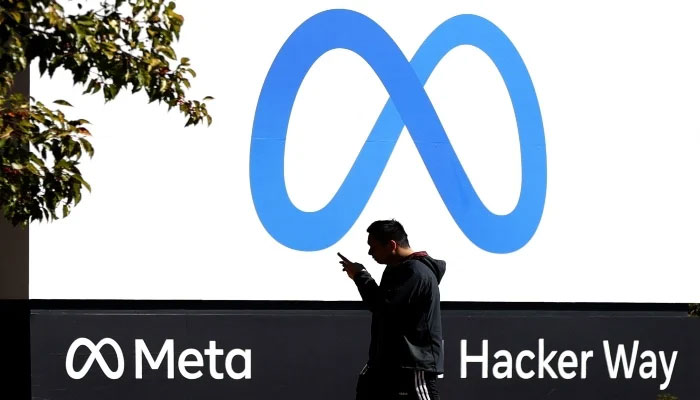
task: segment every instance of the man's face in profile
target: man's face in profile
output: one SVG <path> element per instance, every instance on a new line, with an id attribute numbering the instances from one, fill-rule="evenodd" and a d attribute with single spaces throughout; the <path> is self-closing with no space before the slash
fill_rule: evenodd
<path id="1" fill-rule="evenodd" d="M 369 248 L 368 254 L 373 257 L 376 262 L 380 264 L 387 264 L 393 251 L 392 244 L 392 240 L 387 243 L 382 243 L 376 239 L 370 234 L 367 241 Z"/>

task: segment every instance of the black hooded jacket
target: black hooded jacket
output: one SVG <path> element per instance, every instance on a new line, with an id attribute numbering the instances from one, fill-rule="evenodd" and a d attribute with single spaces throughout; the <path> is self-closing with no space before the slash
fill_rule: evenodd
<path id="1" fill-rule="evenodd" d="M 433 259 L 424 252 L 416 252 L 398 264 L 386 267 L 379 286 L 366 269 L 356 273 L 354 280 L 364 302 L 372 313 L 371 339 L 368 364 L 369 368 L 386 369 L 404 368 L 443 373 L 443 352 L 439 284 L 447 266 L 444 261 Z"/>

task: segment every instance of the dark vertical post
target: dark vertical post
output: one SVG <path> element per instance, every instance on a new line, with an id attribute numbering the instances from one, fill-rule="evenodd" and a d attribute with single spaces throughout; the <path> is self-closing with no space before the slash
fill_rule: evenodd
<path id="1" fill-rule="evenodd" d="M 3 360 L 0 364 L 0 376 L 2 376 L 2 388 L 0 388 L 0 398 L 11 397 L 19 399 L 31 399 L 31 391 L 29 304 L 29 228 L 14 227 L 0 215 L 0 352 L 3 356 Z M 13 90 L 29 96 L 29 71 L 25 70 L 16 76 Z"/>

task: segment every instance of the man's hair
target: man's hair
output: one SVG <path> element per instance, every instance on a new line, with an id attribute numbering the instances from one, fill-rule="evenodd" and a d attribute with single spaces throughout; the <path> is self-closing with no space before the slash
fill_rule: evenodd
<path id="1" fill-rule="evenodd" d="M 399 247 L 406 248 L 410 247 L 407 235 L 402 225 L 397 220 L 391 219 L 393 220 L 379 220 L 374 222 L 368 227 L 367 231 L 370 235 L 384 245 L 393 239 L 397 243 Z"/>

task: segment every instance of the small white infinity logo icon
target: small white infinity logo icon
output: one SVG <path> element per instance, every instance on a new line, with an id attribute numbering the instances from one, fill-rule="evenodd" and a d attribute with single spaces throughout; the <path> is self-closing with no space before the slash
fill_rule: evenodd
<path id="1" fill-rule="evenodd" d="M 72 379 L 83 379 L 92 365 L 96 361 L 106 376 L 110 379 L 119 379 L 122 375 L 124 371 L 124 357 L 121 349 L 117 342 L 110 338 L 105 338 L 101 340 L 96 344 L 86 338 L 78 338 L 73 342 L 68 350 L 66 357 L 66 371 Z M 92 352 L 82 368 L 78 372 L 74 368 L 74 359 L 75 353 L 80 346 L 85 346 Z M 117 357 L 117 369 L 113 371 L 106 362 L 100 351 L 104 345 L 110 345 L 114 350 Z"/>

